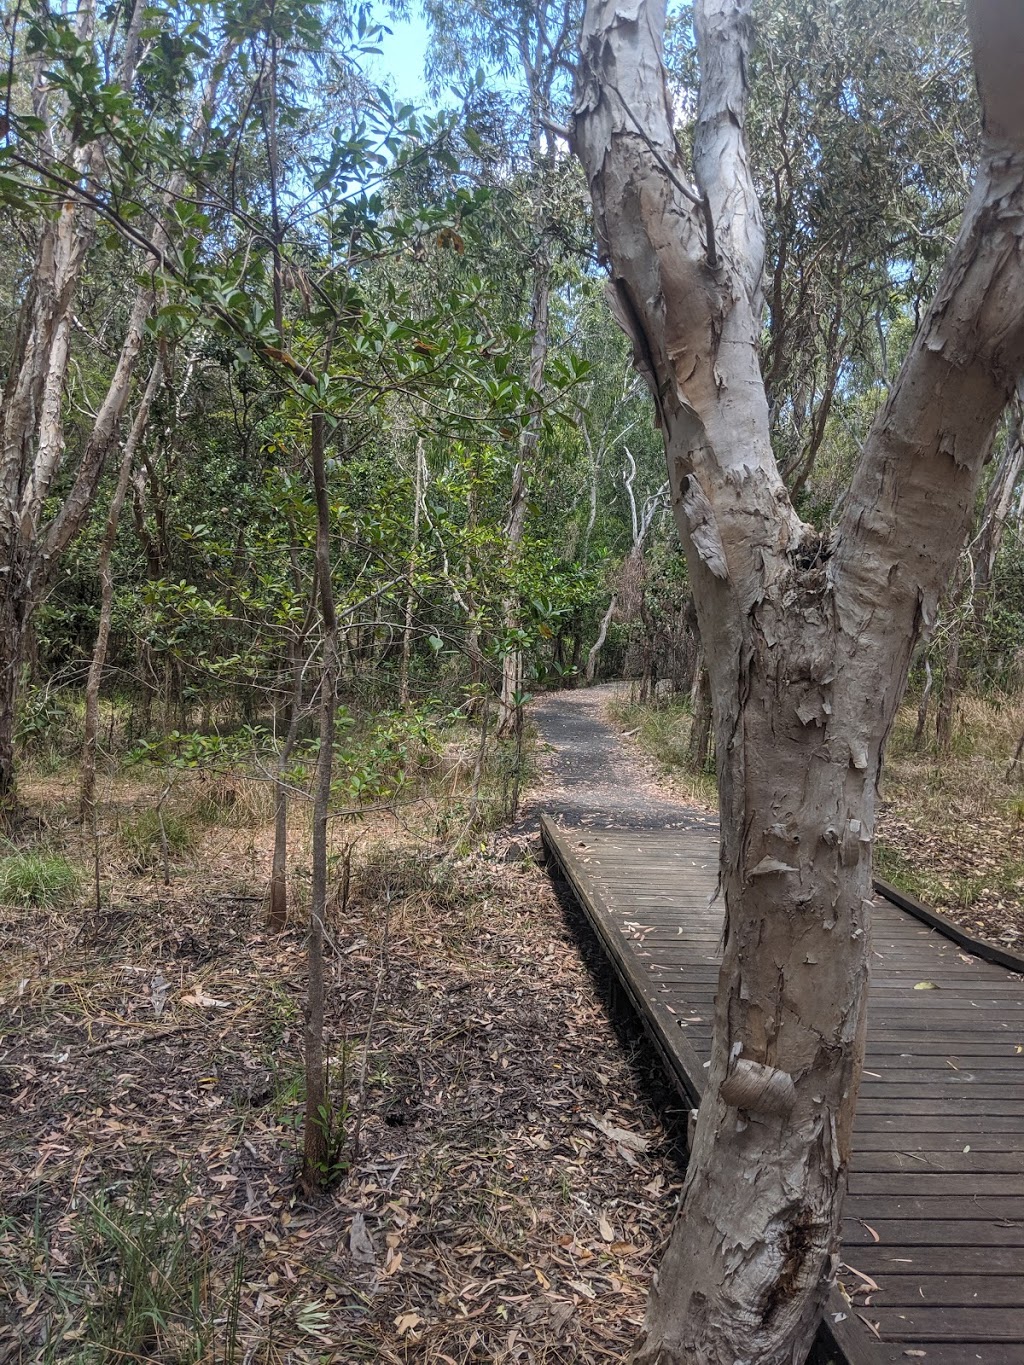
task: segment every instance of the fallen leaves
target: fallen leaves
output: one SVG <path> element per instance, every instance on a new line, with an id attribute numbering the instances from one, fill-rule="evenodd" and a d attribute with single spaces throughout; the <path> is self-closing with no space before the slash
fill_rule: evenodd
<path id="1" fill-rule="evenodd" d="M 609 1139 L 619 1148 L 624 1148 L 633 1153 L 645 1153 L 650 1145 L 646 1138 L 617 1126 L 608 1121 L 593 1114 L 587 1114 L 586 1121 L 589 1125 Z"/>
<path id="2" fill-rule="evenodd" d="M 679 1172 L 664 1151 L 657 1118 L 638 1095 L 634 1077 L 544 874 L 477 862 L 458 874 L 466 887 L 449 900 L 420 897 L 397 921 L 369 1066 L 360 1160 L 327 1202 L 307 1206 L 294 1186 L 303 964 L 299 936 L 264 937 L 254 928 L 252 905 L 179 884 L 156 906 L 144 899 L 108 918 L 112 937 L 102 953 L 74 948 L 80 925 L 18 924 L 26 948 L 4 963 L 0 991 L 18 1010 L 0 1067 L 13 1081 L 0 1103 L 16 1106 L 24 1145 L 0 1152 L 0 1198 L 11 1219 L 0 1232 L 0 1292 L 14 1304 L 12 1326 L 0 1328 L 0 1359 L 16 1331 L 30 1359 L 44 1324 L 71 1348 L 81 1324 L 63 1318 L 50 1290 L 81 1275 L 80 1202 L 106 1187 L 127 1192 L 144 1169 L 158 1202 L 180 1187 L 180 1215 L 215 1310 L 225 1314 L 233 1267 L 240 1256 L 239 1339 L 262 1351 L 269 1340 L 303 1365 L 359 1336 L 379 1360 L 501 1358 L 513 1334 L 523 1360 L 588 1364 L 623 1358 L 640 1322 L 650 1274 L 679 1187 Z M 377 960 L 381 920 L 370 903 L 348 924 L 336 926 L 329 1045 L 336 1088 L 345 1056 L 350 1087 L 359 1073 L 367 1009 L 366 960 Z M 47 1238 L 43 1252 L 28 1245 L 36 1216 Z M 47 975 L 46 952 L 60 963 L 60 976 Z"/>

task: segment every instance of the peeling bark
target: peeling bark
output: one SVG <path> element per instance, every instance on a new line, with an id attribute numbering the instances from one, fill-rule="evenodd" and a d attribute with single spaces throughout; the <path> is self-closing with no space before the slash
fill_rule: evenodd
<path id="1" fill-rule="evenodd" d="M 1008 0 L 977 0 L 975 13 L 1014 10 L 1005 27 L 983 23 L 976 58 L 989 129 L 977 184 L 931 309 L 868 439 L 836 534 L 829 544 L 797 517 L 771 454 L 767 400 L 759 366 L 763 235 L 743 135 L 751 0 L 698 0 L 694 10 L 701 74 L 691 177 L 674 140 L 662 66 L 663 0 L 588 0 L 573 137 L 590 186 L 601 253 L 610 267 L 612 303 L 653 395 L 666 447 L 674 511 L 685 548 L 712 688 L 720 806 L 725 935 L 711 1064 L 679 1216 L 651 1301 L 636 1361 L 666 1365 L 790 1365 L 809 1349 L 833 1274 L 865 1024 L 875 789 L 884 741 L 902 695 L 915 641 L 933 614 L 964 537 L 996 423 L 1024 366 L 1024 102 L 1004 88 L 1024 59 L 1024 18 Z"/>

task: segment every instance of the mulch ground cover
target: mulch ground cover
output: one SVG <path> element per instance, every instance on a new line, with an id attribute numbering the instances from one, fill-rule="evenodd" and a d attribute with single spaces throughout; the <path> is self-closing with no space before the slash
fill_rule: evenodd
<path id="1" fill-rule="evenodd" d="M 357 853 L 351 898 L 329 927 L 328 1041 L 339 1179 L 327 1195 L 307 1199 L 297 1188 L 305 954 L 301 932 L 267 935 L 257 899 L 242 899 L 209 868 L 179 869 L 170 888 L 123 883 L 102 912 L 0 909 L 4 956 L 0 986 L 0 1361 L 525 1361 L 619 1361 L 635 1335 L 680 1184 L 680 1115 L 641 1039 L 609 1021 L 603 982 L 587 968 L 575 928 L 540 867 L 484 857 L 453 862 L 418 846 L 391 844 Z"/>

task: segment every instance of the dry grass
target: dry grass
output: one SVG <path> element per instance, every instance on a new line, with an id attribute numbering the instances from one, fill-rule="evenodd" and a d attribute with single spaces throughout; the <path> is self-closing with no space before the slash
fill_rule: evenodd
<path id="1" fill-rule="evenodd" d="M 653 704 L 636 702 L 625 691 L 622 696 L 610 702 L 608 708 L 609 717 L 624 734 L 635 741 L 640 750 L 657 764 L 658 775 L 664 780 L 673 797 L 682 803 L 703 810 L 714 810 L 717 806 L 717 792 L 714 772 L 706 769 L 694 770 L 689 758 L 689 743 L 693 720 L 687 702 L 673 697 L 664 698 Z"/>
<path id="2" fill-rule="evenodd" d="M 912 745 L 917 712 L 905 706 L 896 721 L 888 750 L 876 844 L 876 869 L 983 936 L 1014 942 L 1024 934 L 1024 774 L 1006 775 L 1024 727 L 1024 699 L 963 697 L 960 702 L 951 753 L 939 757 L 930 746 L 917 753 Z"/>

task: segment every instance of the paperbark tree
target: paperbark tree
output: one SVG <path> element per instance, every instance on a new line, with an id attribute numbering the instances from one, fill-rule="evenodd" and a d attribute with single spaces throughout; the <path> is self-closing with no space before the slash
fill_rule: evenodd
<path id="1" fill-rule="evenodd" d="M 721 883 L 725 904 L 724 957 L 717 996 L 713 1053 L 679 1217 L 649 1308 L 636 1360 L 663 1365 L 792 1365 L 810 1348 L 835 1263 L 865 1025 L 875 793 L 884 742 L 901 697 L 915 640 L 933 614 L 967 529 L 994 429 L 1024 365 L 1024 135 L 1024 11 L 1016 0 L 975 0 L 970 13 L 985 123 L 980 170 L 938 292 L 866 442 L 839 525 L 824 539 L 797 517 L 773 458 L 760 356 L 763 235 L 744 136 L 751 0 L 697 0 L 694 13 L 701 73 L 690 169 L 675 140 L 663 69 L 664 0 L 588 0 L 574 120 L 574 142 L 590 183 L 600 248 L 611 269 L 610 298 L 653 395 L 666 446 L 673 505 L 686 552 L 712 688 L 721 816 Z"/>

